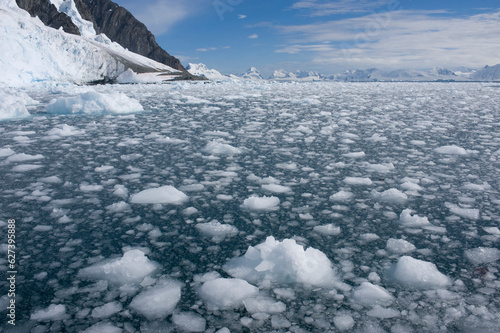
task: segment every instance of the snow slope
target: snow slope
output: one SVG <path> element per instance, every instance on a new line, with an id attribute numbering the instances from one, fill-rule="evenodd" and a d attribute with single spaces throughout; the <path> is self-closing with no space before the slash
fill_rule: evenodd
<path id="1" fill-rule="evenodd" d="M 116 43 L 111 42 L 105 35 L 92 35 L 89 29 L 84 30 L 88 36 L 75 36 L 47 27 L 37 18 L 33 18 L 25 11 L 18 8 L 14 0 L 0 0 L 0 21 L 2 25 L 0 32 L 0 69 L 2 73 L 0 80 L 0 85 L 13 86 L 22 86 L 38 82 L 60 82 L 80 84 L 106 79 L 114 79 L 129 67 L 136 72 L 179 72 L 172 68 L 126 50 Z M 61 9 L 66 4 L 61 4 Z"/>
<path id="2" fill-rule="evenodd" d="M 201 63 L 189 63 L 187 67 L 185 68 L 189 71 L 188 72 L 194 75 L 199 76 L 205 77 L 210 80 L 225 80 L 229 78 L 228 76 L 222 74 L 218 71 L 214 69 L 209 69 L 205 64 Z"/>

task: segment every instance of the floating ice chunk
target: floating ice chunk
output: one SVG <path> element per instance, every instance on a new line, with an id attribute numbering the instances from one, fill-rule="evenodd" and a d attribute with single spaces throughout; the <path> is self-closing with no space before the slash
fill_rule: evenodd
<path id="1" fill-rule="evenodd" d="M 241 305 L 243 300 L 250 297 L 258 295 L 258 288 L 241 279 L 218 278 L 206 282 L 202 285 L 199 291 L 200 296 L 207 304 L 210 308 L 219 309 L 226 309 L 237 308 Z"/>
<path id="2" fill-rule="evenodd" d="M 57 184 L 62 183 L 62 181 L 59 177 L 55 176 L 51 176 L 47 177 L 44 177 L 39 179 L 40 182 L 46 183 Z"/>
<path id="3" fill-rule="evenodd" d="M 346 153 L 342 155 L 349 158 L 361 158 L 365 157 L 365 152 L 361 151 L 360 152 L 356 152 Z"/>
<path id="4" fill-rule="evenodd" d="M 353 197 L 353 193 L 348 191 L 344 191 L 342 190 L 330 196 L 330 200 L 335 201 L 343 202 L 344 201 L 348 201 Z"/>
<path id="5" fill-rule="evenodd" d="M 190 185 L 185 185 L 180 187 L 180 190 L 184 192 L 200 192 L 206 190 L 206 187 L 202 184 L 188 184 Z"/>
<path id="6" fill-rule="evenodd" d="M 106 206 L 106 209 L 108 212 L 115 213 L 127 211 L 131 210 L 130 209 L 130 205 L 127 203 L 123 201 L 121 201 L 112 204 L 108 206 Z"/>
<path id="7" fill-rule="evenodd" d="M 59 125 L 52 129 L 47 132 L 48 136 L 59 137 L 66 137 L 85 134 L 85 131 L 72 126 L 65 124 L 61 124 L 63 125 Z"/>
<path id="8" fill-rule="evenodd" d="M 120 328 L 119 328 L 108 322 L 100 322 L 95 324 L 88 328 L 84 331 L 81 333 L 121 333 L 124 331 Z"/>
<path id="9" fill-rule="evenodd" d="M 496 248 L 478 247 L 479 248 L 469 249 L 465 251 L 465 255 L 466 259 L 470 261 L 472 264 L 476 265 L 490 263 L 496 261 L 500 259 L 500 250 Z"/>
<path id="10" fill-rule="evenodd" d="M 101 167 L 97 167 L 94 169 L 96 173 L 97 172 L 102 173 L 110 171 L 114 169 L 114 167 L 113 166 L 103 165 Z"/>
<path id="11" fill-rule="evenodd" d="M 454 145 L 449 145 L 447 146 L 443 146 L 435 149 L 436 152 L 441 154 L 456 155 L 465 155 L 468 153 L 467 152 L 464 148 Z"/>
<path id="12" fill-rule="evenodd" d="M 255 247 L 250 246 L 247 250 L 244 256 L 230 260 L 223 268 L 227 273 L 234 277 L 241 278 L 253 283 L 260 282 L 266 280 L 278 283 L 301 283 L 306 285 L 332 287 L 338 281 L 331 262 L 324 253 L 311 247 L 306 250 L 293 239 L 285 239 L 280 242 L 270 235 L 265 242 L 260 244 Z"/>
<path id="13" fill-rule="evenodd" d="M 412 215 L 410 214 L 415 212 L 410 209 L 404 209 L 400 215 L 400 219 L 399 220 L 401 225 L 408 227 L 414 227 L 425 226 L 430 225 L 430 222 L 429 222 L 427 217 L 421 217 L 415 214 L 416 215 Z"/>
<path id="14" fill-rule="evenodd" d="M 356 177 L 346 177 L 344 180 L 345 183 L 349 185 L 372 185 L 373 183 L 370 178 Z"/>
<path id="15" fill-rule="evenodd" d="M 197 230 L 206 236 L 211 237 L 214 242 L 219 242 L 223 240 L 227 237 L 232 237 L 238 234 L 239 230 L 235 226 L 228 224 L 222 224 L 217 221 L 212 221 L 207 223 L 200 223 L 195 226 Z"/>
<path id="16" fill-rule="evenodd" d="M 258 313 L 275 314 L 284 312 L 286 309 L 286 305 L 282 302 L 278 302 L 273 299 L 264 297 L 257 297 L 253 298 L 248 298 L 242 301 L 247 311 L 252 314 Z"/>
<path id="17" fill-rule="evenodd" d="M 386 248 L 387 250 L 393 253 L 398 254 L 402 254 L 412 252 L 416 250 L 416 247 L 411 243 L 407 241 L 402 239 L 397 239 L 391 238 L 387 241 Z"/>
<path id="18" fill-rule="evenodd" d="M 43 167 L 43 165 L 29 164 L 21 164 L 13 167 L 12 170 L 14 172 L 27 172 L 35 170 Z"/>
<path id="19" fill-rule="evenodd" d="M 10 148 L 0 148 L 0 157 L 5 157 L 10 156 L 15 154 L 15 152 Z"/>
<path id="20" fill-rule="evenodd" d="M 244 200 L 241 206 L 243 209 L 247 209 L 253 211 L 275 211 L 279 209 L 280 199 L 274 196 L 268 197 L 266 196 L 262 197 L 252 196 Z"/>
<path id="21" fill-rule="evenodd" d="M 369 172 L 388 173 L 394 170 L 395 168 L 395 166 L 391 163 L 386 163 L 384 164 L 367 164 L 366 167 Z"/>
<path id="22" fill-rule="evenodd" d="M 368 282 L 364 282 L 353 291 L 352 296 L 356 302 L 366 306 L 373 306 L 377 304 L 387 306 L 393 302 L 395 298 L 384 288 L 373 284 Z"/>
<path id="23" fill-rule="evenodd" d="M 396 264 L 394 264 L 388 273 L 388 277 L 398 283 L 406 287 L 412 288 L 429 289 L 435 289 L 444 288 L 451 285 L 451 280 L 445 275 L 439 272 L 435 264 L 413 258 L 409 256 L 402 256 Z"/>
<path id="24" fill-rule="evenodd" d="M 408 200 L 408 196 L 404 193 L 394 188 L 392 188 L 382 192 L 378 192 L 375 190 L 372 191 L 371 194 L 373 198 L 379 201 L 389 203 L 400 204 L 405 202 Z"/>
<path id="25" fill-rule="evenodd" d="M 181 297 L 181 284 L 175 281 L 162 281 L 157 285 L 140 293 L 133 298 L 129 306 L 136 312 L 144 316 L 149 320 L 163 319 L 172 313 Z"/>
<path id="26" fill-rule="evenodd" d="M 51 305 L 44 309 L 38 310 L 31 314 L 30 318 L 31 320 L 42 321 L 53 321 L 62 320 L 66 318 L 67 317 L 66 310 L 66 306 L 62 304 L 51 304 Z"/>
<path id="27" fill-rule="evenodd" d="M 423 189 L 421 186 L 416 183 L 412 182 L 404 182 L 401 186 L 401 188 L 405 190 L 416 191 L 422 191 Z"/>
<path id="28" fill-rule="evenodd" d="M 492 187 L 486 182 L 482 184 L 478 184 L 468 183 L 461 187 L 466 190 L 477 191 L 483 191 L 490 190 Z"/>
<path id="29" fill-rule="evenodd" d="M 480 216 L 480 212 L 479 209 L 462 208 L 456 205 L 449 203 L 445 203 L 445 206 L 450 209 L 451 213 L 452 213 L 461 217 L 462 217 L 474 220 L 478 220 Z"/>
<path id="30" fill-rule="evenodd" d="M 360 235 L 360 239 L 367 242 L 374 241 L 380 239 L 380 238 L 377 234 L 371 233 L 365 233 Z"/>
<path id="31" fill-rule="evenodd" d="M 137 204 L 170 204 L 179 205 L 187 201 L 188 201 L 188 196 L 182 192 L 178 190 L 172 186 L 164 186 L 145 190 L 131 196 L 130 201 Z"/>
<path id="32" fill-rule="evenodd" d="M 288 163 L 282 163 L 276 164 L 276 166 L 277 168 L 287 170 L 294 171 L 298 170 L 298 167 L 296 163 L 290 162 Z"/>
<path id="33" fill-rule="evenodd" d="M 178 326 L 181 331 L 186 332 L 201 332 L 205 331 L 206 325 L 206 320 L 198 314 L 191 312 L 180 312 L 182 313 L 177 313 L 172 316 L 172 320 L 174 324 Z"/>
<path id="34" fill-rule="evenodd" d="M 231 195 L 219 194 L 215 197 L 219 200 L 224 201 L 229 201 L 233 199 L 233 196 Z"/>
<path id="35" fill-rule="evenodd" d="M 107 318 L 121 311 L 123 307 L 121 303 L 116 301 L 112 302 L 110 302 L 98 307 L 94 308 L 92 311 L 91 316 L 98 319 L 103 318 Z"/>
<path id="36" fill-rule="evenodd" d="M 51 231 L 53 228 L 52 226 L 48 225 L 38 225 L 33 228 L 34 231 L 43 232 Z"/>
<path id="37" fill-rule="evenodd" d="M 0 121 L 5 120 L 26 118 L 30 116 L 30 114 L 26 108 L 27 104 L 34 102 L 28 95 L 22 92 L 17 91 L 14 93 L 6 93 L 4 89 L 0 92 Z"/>
<path id="38" fill-rule="evenodd" d="M 293 190 L 289 187 L 276 184 L 266 184 L 261 186 L 263 189 L 274 193 L 288 193 L 292 191 Z"/>
<path id="39" fill-rule="evenodd" d="M 325 225 L 315 226 L 313 229 L 313 231 L 320 234 L 329 236 L 338 235 L 341 233 L 341 228 L 333 224 L 327 224 Z"/>
<path id="40" fill-rule="evenodd" d="M 366 313 L 369 316 L 378 318 L 382 319 L 386 319 L 393 318 L 401 316 L 401 312 L 395 309 L 381 307 L 380 305 L 375 305 L 371 310 Z"/>
<path id="41" fill-rule="evenodd" d="M 78 273 L 78 277 L 93 280 L 107 280 L 110 282 L 119 284 L 134 283 L 140 283 L 144 278 L 157 270 L 159 265 L 146 257 L 144 252 L 136 249 L 125 252 L 122 257 L 114 259 L 106 260 L 96 263 L 89 267 L 81 269 Z"/>
<path id="42" fill-rule="evenodd" d="M 234 147 L 228 144 L 223 143 L 218 141 L 212 141 L 206 145 L 202 151 L 207 154 L 214 155 L 231 155 L 240 154 L 243 152 L 238 148 Z"/>
<path id="43" fill-rule="evenodd" d="M 122 93 L 116 93 L 104 94 L 93 91 L 90 91 L 77 96 L 62 98 L 54 100 L 48 105 L 46 109 L 48 113 L 61 114 L 100 114 L 109 113 L 122 114 L 143 111 L 142 105 L 136 100 L 128 97 Z"/>
<path id="44" fill-rule="evenodd" d="M 5 160 L 8 162 L 15 162 L 13 163 L 21 162 L 37 160 L 43 159 L 44 157 L 43 155 L 39 154 L 35 155 L 31 155 L 23 153 L 18 153 L 20 154 L 15 154 L 10 156 Z"/>
<path id="45" fill-rule="evenodd" d="M 83 192 L 98 192 L 103 190 L 103 186 L 101 185 L 95 185 L 81 184 L 80 186 L 80 190 Z"/>
<path id="46" fill-rule="evenodd" d="M 340 331 L 346 331 L 351 330 L 354 326 L 355 323 L 353 317 L 347 314 L 341 314 L 343 315 L 338 315 L 333 318 L 333 321 L 336 328 Z"/>
<path id="47" fill-rule="evenodd" d="M 490 234 L 495 235 L 500 235 L 500 229 L 497 227 L 484 227 L 483 230 Z"/>

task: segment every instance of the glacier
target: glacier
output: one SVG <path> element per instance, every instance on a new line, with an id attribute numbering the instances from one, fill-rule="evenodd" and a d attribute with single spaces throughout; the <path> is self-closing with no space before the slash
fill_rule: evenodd
<path id="1" fill-rule="evenodd" d="M 240 80 L 147 84 L 82 86 L 69 84 L 34 84 L 3 89 L 0 94 L 11 106 L 1 105 L 0 115 L 16 109 L 26 118 L 5 119 L 0 122 L 0 251 L 0 271 L 8 272 L 8 219 L 16 219 L 17 320 L 15 329 L 22 332 L 226 332 L 497 332 L 500 325 L 500 109 L 499 85 L 494 83 L 396 83 L 280 82 Z M 0 294 L 0 315 L 5 316 L 9 298 Z M 5 278 L 0 283 L 3 291 L 9 286 Z M 2 322 L 4 332 L 13 331 Z"/>

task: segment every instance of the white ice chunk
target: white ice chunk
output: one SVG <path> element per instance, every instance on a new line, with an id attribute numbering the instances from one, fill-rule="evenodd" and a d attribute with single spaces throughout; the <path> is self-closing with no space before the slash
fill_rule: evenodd
<path id="1" fill-rule="evenodd" d="M 241 206 L 243 209 L 247 209 L 253 211 L 275 211 L 279 209 L 280 199 L 273 196 L 269 197 L 265 196 L 262 197 L 252 196 L 244 200 Z"/>
<path id="2" fill-rule="evenodd" d="M 204 153 L 212 155 L 231 155 L 240 154 L 243 152 L 238 148 L 234 147 L 228 144 L 217 141 L 213 141 L 209 143 L 208 143 L 203 150 Z"/>
<path id="3" fill-rule="evenodd" d="M 147 290 L 143 291 L 133 298 L 129 306 L 136 312 L 144 316 L 149 320 L 163 319 L 169 315 L 175 308 L 181 297 L 181 287 L 180 283 L 173 281 L 162 281 L 161 283 Z"/>
<path id="4" fill-rule="evenodd" d="M 31 314 L 30 318 L 31 320 L 42 321 L 53 321 L 62 320 L 66 318 L 67 317 L 66 312 L 66 306 L 62 304 L 51 304 L 51 305 L 44 309 L 38 310 Z"/>
<path id="5" fill-rule="evenodd" d="M 85 134 L 85 131 L 72 126 L 65 124 L 61 124 L 63 125 L 59 125 L 52 129 L 47 132 L 48 136 L 62 137 L 66 137 Z"/>
<path id="6" fill-rule="evenodd" d="M 223 224 L 217 221 L 211 221 L 206 223 L 200 223 L 196 225 L 196 229 L 206 236 L 211 237 L 214 242 L 219 242 L 223 240 L 227 237 L 232 237 L 238 234 L 239 230 L 235 226 L 228 224 Z"/>
<path id="7" fill-rule="evenodd" d="M 253 283 L 261 282 L 265 280 L 278 283 L 301 283 L 306 285 L 331 287 L 335 285 L 338 280 L 332 266 L 331 262 L 324 253 L 311 247 L 304 250 L 304 247 L 298 244 L 292 239 L 285 239 L 282 241 L 278 241 L 270 235 L 265 242 L 260 244 L 255 247 L 250 246 L 244 256 L 230 260 L 223 268 L 227 273 L 234 277 L 245 279 Z"/>
<path id="8" fill-rule="evenodd" d="M 54 100 L 48 105 L 46 109 L 48 113 L 61 114 L 98 114 L 109 113 L 122 114 L 143 111 L 142 105 L 136 100 L 128 97 L 122 93 L 113 93 L 105 94 L 92 91 L 90 91 L 77 96 L 61 98 Z"/>
<path id="9" fill-rule="evenodd" d="M 439 272 L 435 264 L 413 258 L 409 256 L 403 256 L 392 267 L 388 273 L 389 278 L 402 285 L 409 288 L 432 289 L 444 288 L 451 285 L 451 280 L 445 275 Z"/>
<path id="10" fill-rule="evenodd" d="M 368 171 L 373 172 L 384 173 L 388 173 L 394 170 L 395 168 L 396 167 L 392 164 L 394 163 L 386 163 L 382 164 L 367 164 L 366 167 Z"/>
<path id="11" fill-rule="evenodd" d="M 103 318 L 107 318 L 121 311 L 123 307 L 121 303 L 116 301 L 114 301 L 105 304 L 101 306 L 97 307 L 92 310 L 91 316 L 98 319 Z"/>
<path id="12" fill-rule="evenodd" d="M 10 148 L 0 148 L 0 157 L 5 157 L 10 156 L 15 154 L 15 152 Z"/>
<path id="13" fill-rule="evenodd" d="M 333 224 L 327 224 L 325 225 L 315 226 L 313 229 L 314 232 L 324 235 L 331 236 L 335 235 L 339 235 L 341 231 L 340 227 L 337 226 Z"/>
<path id="14" fill-rule="evenodd" d="M 371 193 L 374 199 L 378 200 L 379 201 L 388 203 L 399 204 L 406 202 L 408 200 L 408 196 L 404 193 L 394 188 L 389 189 L 382 192 L 378 192 L 374 189 Z"/>
<path id="15" fill-rule="evenodd" d="M 4 92 L 7 90 L 3 89 L 0 92 L 0 121 L 4 120 L 13 119 L 18 119 L 30 117 L 30 113 L 28 111 L 26 107 L 27 104 L 31 104 L 31 102 L 34 102 L 28 95 L 22 92 Z"/>
<path id="16" fill-rule="evenodd" d="M 355 323 L 354 320 L 351 315 L 346 314 L 342 314 L 334 317 L 333 320 L 335 327 L 340 331 L 347 331 L 352 329 L 353 328 Z"/>
<path id="17" fill-rule="evenodd" d="M 391 238 L 387 241 L 386 248 L 387 250 L 393 253 L 398 254 L 402 254 L 412 252 L 416 250 L 416 247 L 411 243 L 407 241 L 402 239 L 397 239 Z"/>
<path id="18" fill-rule="evenodd" d="M 86 329 L 83 333 L 121 333 L 124 331 L 120 328 L 119 328 L 108 322 L 99 322 Z"/>
<path id="19" fill-rule="evenodd" d="M 258 313 L 275 314 L 284 312 L 286 309 L 286 305 L 282 302 L 278 302 L 273 299 L 265 297 L 257 297 L 253 298 L 248 298 L 242 301 L 247 311 L 252 314 Z"/>
<path id="20" fill-rule="evenodd" d="M 80 190 L 83 192 L 98 192 L 104 189 L 102 185 L 97 185 L 81 184 L 80 186 Z"/>
<path id="21" fill-rule="evenodd" d="M 205 282 L 201 287 L 199 293 L 201 298 L 207 303 L 209 307 L 216 309 L 225 309 L 238 308 L 244 299 L 257 295 L 258 292 L 258 288 L 241 279 L 219 278 Z"/>
<path id="22" fill-rule="evenodd" d="M 89 267 L 81 269 L 78 273 L 78 277 L 93 280 L 107 280 L 110 282 L 119 284 L 134 283 L 139 283 L 147 276 L 151 274 L 158 269 L 159 265 L 146 257 L 144 252 L 136 249 L 125 252 L 122 257 L 114 259 L 106 260 L 96 263 Z"/>
<path id="23" fill-rule="evenodd" d="M 490 263 L 496 261 L 500 259 L 500 250 L 496 248 L 478 247 L 479 248 L 469 249 L 465 251 L 465 255 L 466 259 L 470 261 L 472 264 L 476 265 Z"/>
<path id="24" fill-rule="evenodd" d="M 276 184 L 266 184 L 261 186 L 263 189 L 274 193 L 288 193 L 292 191 L 293 190 L 289 187 Z"/>
<path id="25" fill-rule="evenodd" d="M 181 331 L 186 332 L 201 332 L 205 331 L 206 325 L 206 320 L 198 314 L 191 312 L 181 312 L 173 315 L 172 318 L 173 323 L 178 326 Z"/>
<path id="26" fill-rule="evenodd" d="M 30 161 L 43 159 L 45 157 L 41 154 L 31 155 L 23 153 L 18 153 L 20 154 L 15 154 L 10 156 L 5 160 L 8 162 L 16 162 L 14 163 L 21 162 Z"/>
<path id="27" fill-rule="evenodd" d="M 426 226 L 430 225 L 430 222 L 429 222 L 427 217 L 422 217 L 415 214 L 416 215 L 410 215 L 415 212 L 410 209 L 404 209 L 400 215 L 400 219 L 399 219 L 401 226 L 412 227 Z"/>
<path id="28" fill-rule="evenodd" d="M 443 146 L 435 149 L 436 152 L 441 154 L 456 155 L 465 155 L 468 153 L 467 152 L 464 148 L 454 145 L 446 145 L 448 146 Z"/>
<path id="29" fill-rule="evenodd" d="M 379 305 L 375 305 L 371 310 L 366 313 L 369 316 L 378 318 L 383 319 L 388 319 L 397 317 L 401 316 L 401 312 L 395 309 L 387 308 L 385 308 Z"/>
<path id="30" fill-rule="evenodd" d="M 393 302 L 395 298 L 384 288 L 380 286 L 374 285 L 368 282 L 364 282 L 354 290 L 352 296 L 356 302 L 366 306 L 373 306 L 377 304 L 387 306 Z"/>
<path id="31" fill-rule="evenodd" d="M 344 180 L 345 183 L 349 185 L 364 185 L 369 186 L 367 185 L 372 185 L 373 183 L 370 178 L 358 177 L 346 177 Z"/>
<path id="32" fill-rule="evenodd" d="M 473 220 L 478 220 L 480 216 L 480 212 L 479 209 L 463 208 L 460 207 L 456 205 L 449 203 L 445 203 L 445 206 L 450 209 L 450 212 L 461 217 L 467 218 Z"/>
<path id="33" fill-rule="evenodd" d="M 137 204 L 170 204 L 179 205 L 187 201 L 188 201 L 188 196 L 174 187 L 172 186 L 163 186 L 158 188 L 153 188 L 145 190 L 131 196 L 130 201 Z"/>
<path id="34" fill-rule="evenodd" d="M 344 191 L 342 190 L 330 196 L 330 200 L 334 201 L 338 201 L 341 202 L 350 200 L 353 196 L 353 193 L 348 191 Z"/>

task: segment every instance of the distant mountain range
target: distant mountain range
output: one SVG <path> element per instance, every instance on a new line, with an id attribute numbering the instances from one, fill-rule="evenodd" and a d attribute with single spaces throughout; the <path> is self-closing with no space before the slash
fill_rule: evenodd
<path id="1" fill-rule="evenodd" d="M 493 66 L 486 66 L 478 70 L 462 67 L 454 71 L 444 68 L 437 67 L 430 70 L 417 70 L 403 69 L 387 71 L 375 68 L 363 70 L 347 70 L 343 72 L 332 75 L 326 75 L 312 71 L 300 71 L 290 72 L 283 70 L 275 70 L 267 80 L 276 81 L 301 81 L 310 82 L 314 81 L 361 82 L 394 81 L 426 81 L 447 82 L 458 81 L 462 82 L 473 81 L 500 81 L 500 64 Z M 208 69 L 206 65 L 202 64 L 190 64 L 187 68 L 189 72 L 194 75 L 203 76 L 211 80 L 238 79 L 265 80 L 256 67 L 252 67 L 245 72 L 240 74 L 223 75 L 218 71 L 214 69 Z"/>

